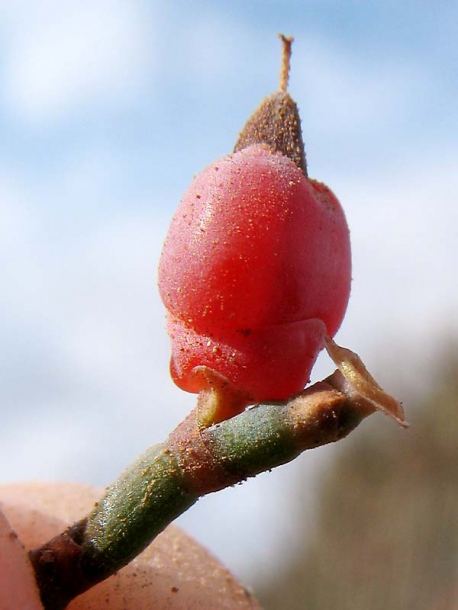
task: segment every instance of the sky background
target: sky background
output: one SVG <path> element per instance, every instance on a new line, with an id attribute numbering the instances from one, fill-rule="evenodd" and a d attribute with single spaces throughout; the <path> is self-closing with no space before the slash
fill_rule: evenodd
<path id="1" fill-rule="evenodd" d="M 409 394 L 434 378 L 428 366 L 442 346 L 457 334 L 458 116 L 458 1 L 291 1 L 250 0 L 189 2 L 97 0 L 57 1 L 0 0 L 0 480 L 63 479 L 106 485 L 146 447 L 165 438 L 194 405 L 195 398 L 176 389 L 168 376 L 169 345 L 156 284 L 156 268 L 168 222 L 193 176 L 208 163 L 231 151 L 242 125 L 263 97 L 277 88 L 281 46 L 276 33 L 294 35 L 290 91 L 300 107 L 310 175 L 327 183 L 337 194 L 347 214 L 353 245 L 353 287 L 348 313 L 336 340 L 358 352 L 387 390 Z M 248 585 L 277 568 L 280 556 L 295 545 L 294 518 L 308 519 L 313 528 L 313 488 L 339 450 L 326 447 L 248 483 L 201 500 L 179 523 L 209 547 Z M 305 484 L 312 490 L 306 515 L 296 515 L 294 489 Z M 334 370 L 326 357 L 320 357 L 313 379 L 318 379 Z M 403 433 L 378 415 L 376 426 L 392 426 L 401 443 Z"/>

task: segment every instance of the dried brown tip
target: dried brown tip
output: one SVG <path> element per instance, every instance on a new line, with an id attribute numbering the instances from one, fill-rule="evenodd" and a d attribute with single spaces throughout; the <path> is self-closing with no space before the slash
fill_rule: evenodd
<path id="1" fill-rule="evenodd" d="M 282 34 L 278 34 L 283 44 L 282 61 L 280 75 L 280 79 L 279 90 L 283 92 L 287 91 L 289 81 L 290 65 L 291 56 L 292 50 L 293 37 L 286 37 Z"/>
<path id="2" fill-rule="evenodd" d="M 405 419 L 405 416 L 402 404 L 393 397 L 385 392 L 377 383 L 367 370 L 364 364 L 357 354 L 346 348 L 339 346 L 331 339 L 328 336 L 325 341 L 325 345 L 327 352 L 338 368 L 346 383 L 346 392 L 353 396 L 356 401 L 362 401 L 366 404 L 371 406 L 374 410 L 379 410 L 396 421 L 400 426 L 405 428 L 409 426 Z"/>
<path id="3" fill-rule="evenodd" d="M 296 104 L 287 91 L 290 69 L 291 47 L 294 38 L 280 35 L 283 45 L 280 75 L 280 87 L 278 91 L 265 98 L 248 120 L 241 132 L 234 148 L 234 153 L 254 144 L 267 144 L 273 152 L 278 152 L 290 158 L 307 177 L 306 158 L 302 136 L 301 123 L 298 109 Z"/>

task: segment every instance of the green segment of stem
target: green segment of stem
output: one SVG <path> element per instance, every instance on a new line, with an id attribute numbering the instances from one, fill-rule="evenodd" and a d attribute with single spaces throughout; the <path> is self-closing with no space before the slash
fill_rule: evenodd
<path id="1" fill-rule="evenodd" d="M 246 478 L 289 461 L 296 457 L 297 453 L 294 441 L 293 427 L 288 416 L 288 406 L 276 404 L 269 404 L 255 407 L 244 412 L 242 417 L 238 416 L 204 431 L 203 436 L 215 459 L 229 472 Z"/>
<path id="2" fill-rule="evenodd" d="M 132 464 L 107 491 L 105 496 L 96 506 L 88 518 L 85 534 L 85 539 L 90 542 L 91 548 L 86 560 L 93 571 L 98 564 L 99 576 L 103 578 L 125 565 L 145 548 L 151 539 L 161 532 L 168 523 L 184 512 L 197 501 L 198 496 L 186 488 L 182 474 L 179 470 L 175 457 L 165 446 L 160 444 L 149 449 Z"/>

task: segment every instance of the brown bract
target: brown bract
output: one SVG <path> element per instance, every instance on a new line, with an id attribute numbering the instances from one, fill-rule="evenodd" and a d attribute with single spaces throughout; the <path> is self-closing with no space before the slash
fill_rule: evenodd
<path id="1" fill-rule="evenodd" d="M 171 525 L 142 553 L 127 566 L 105 581 L 97 585 L 71 602 L 68 608 L 72 610 L 125 610 L 146 609 L 162 610 L 260 610 L 258 603 L 213 556 L 178 528 Z M 42 544 L 89 511 L 103 492 L 99 489 L 80 484 L 24 483 L 0 486 L 0 508 L 6 515 L 12 527 L 27 548 L 34 548 Z M 0 610 L 9 610 L 26 607 L 35 610 L 41 607 L 36 597 L 33 605 L 5 605 L 6 592 L 3 588 L 0 592 Z M 19 551 L 26 569 L 30 568 L 25 560 L 26 556 L 17 538 L 13 535 L 10 543 Z M 21 573 L 21 582 L 26 584 L 26 579 Z"/>
<path id="2" fill-rule="evenodd" d="M 302 134 L 300 117 L 297 105 L 287 91 L 289 78 L 292 45 L 294 38 L 279 34 L 283 47 L 279 90 L 264 99 L 248 120 L 240 134 L 234 148 L 234 153 L 254 144 L 267 144 L 272 152 L 278 152 L 291 159 L 302 172 L 307 176 L 307 169 L 306 158 Z"/>
<path id="3" fill-rule="evenodd" d="M 234 148 L 234 153 L 254 144 L 267 144 L 272 152 L 279 152 L 292 160 L 303 173 L 307 176 L 306 160 L 302 136 L 301 123 L 297 105 L 288 93 L 283 91 L 278 91 L 265 98 L 249 119 L 241 132 Z"/>

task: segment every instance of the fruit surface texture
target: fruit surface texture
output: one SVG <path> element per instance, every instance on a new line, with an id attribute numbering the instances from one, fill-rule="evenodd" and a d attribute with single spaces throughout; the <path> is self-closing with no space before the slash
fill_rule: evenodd
<path id="1" fill-rule="evenodd" d="M 175 383 L 186 391 L 199 392 L 202 379 L 194 374 L 194 368 L 202 365 L 216 370 L 246 395 L 247 403 L 285 399 L 303 389 L 309 379 L 311 369 L 327 335 L 333 337 L 342 322 L 348 302 L 351 279 L 351 261 L 349 232 L 343 211 L 336 197 L 324 184 L 308 179 L 292 160 L 264 144 L 254 144 L 214 162 L 198 174 L 185 194 L 169 228 L 159 266 L 159 289 L 167 311 L 168 329 L 172 343 L 171 373 Z"/>

